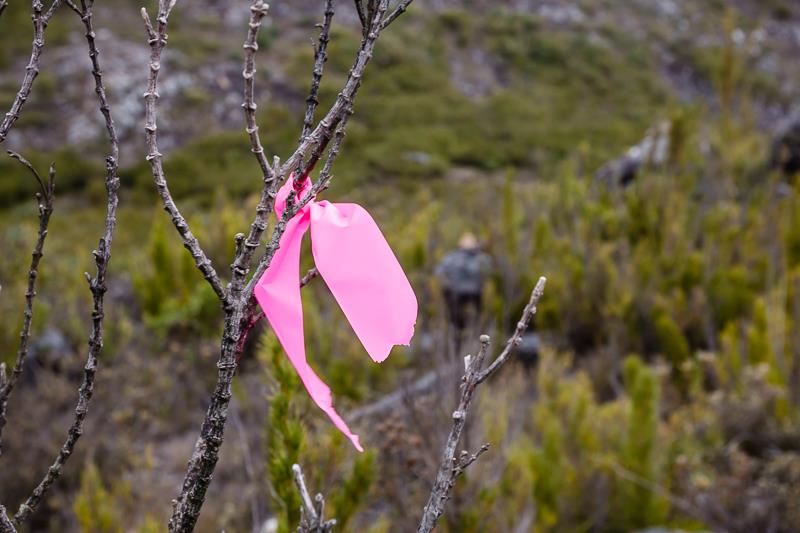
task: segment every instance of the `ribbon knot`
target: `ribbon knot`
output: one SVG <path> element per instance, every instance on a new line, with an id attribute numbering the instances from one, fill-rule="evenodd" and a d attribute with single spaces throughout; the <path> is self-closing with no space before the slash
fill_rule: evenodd
<path id="1" fill-rule="evenodd" d="M 413 335 L 417 312 L 417 301 L 410 283 L 377 225 L 367 211 L 357 204 L 316 201 L 312 199 L 289 220 L 269 267 L 257 283 L 254 293 L 272 328 L 313 401 L 326 413 L 337 428 L 350 439 L 357 450 L 363 451 L 358 438 L 334 409 L 331 391 L 308 364 L 305 354 L 302 305 L 300 293 L 300 253 L 302 239 L 307 230 L 311 230 L 312 253 L 316 267 L 369 355 L 377 363 L 386 359 L 394 345 L 407 345 Z M 291 176 L 277 194 L 275 204 L 276 216 L 281 217 L 286 208 L 287 199 L 293 188 Z M 296 192 L 298 200 L 311 189 L 311 182 L 307 177 Z"/>

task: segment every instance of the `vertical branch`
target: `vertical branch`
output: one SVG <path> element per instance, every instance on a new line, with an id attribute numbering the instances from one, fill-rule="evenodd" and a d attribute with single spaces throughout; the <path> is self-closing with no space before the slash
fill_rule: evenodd
<path id="1" fill-rule="evenodd" d="M 88 342 L 88 348 L 83 380 L 80 386 L 73 421 L 68 431 L 67 437 L 56 458 L 44 477 L 13 517 L 14 523 L 21 526 L 37 508 L 50 487 L 60 476 L 65 464 L 72 454 L 76 444 L 83 432 L 83 427 L 93 393 L 99 355 L 103 347 L 104 319 L 104 296 L 107 290 L 106 281 L 107 269 L 110 258 L 118 204 L 118 193 L 120 182 L 117 174 L 119 147 L 118 139 L 106 96 L 92 22 L 92 1 L 81 0 L 82 11 L 76 9 L 85 25 L 87 42 L 99 108 L 104 118 L 110 146 L 110 154 L 106 159 L 106 174 L 105 179 L 107 202 L 104 230 L 99 240 L 97 247 L 92 253 L 95 264 L 95 276 L 84 273 L 93 299 L 92 324 Z"/>
<path id="2" fill-rule="evenodd" d="M 319 89 L 324 69 L 324 65 L 327 60 L 327 49 L 332 21 L 334 15 L 333 0 L 326 0 L 323 21 L 317 45 L 315 47 L 314 62 L 311 85 L 309 94 L 306 100 L 307 106 L 305 114 L 303 127 L 299 141 L 302 142 L 308 135 L 311 131 L 316 108 L 319 103 L 318 97 Z"/>
<path id="3" fill-rule="evenodd" d="M 0 144 L 4 141 L 14 123 L 18 120 L 21 110 L 28 98 L 32 89 L 34 81 L 39 73 L 40 58 L 44 45 L 44 34 L 49 21 L 60 4 L 60 0 L 54 0 L 48 10 L 44 12 L 44 7 L 41 0 L 32 0 L 32 16 L 34 31 L 31 53 L 24 78 L 20 88 L 14 99 L 10 108 L 0 123 Z"/>
<path id="4" fill-rule="evenodd" d="M 119 142 L 114 123 L 111 116 L 104 85 L 102 79 L 102 72 L 99 62 L 99 51 L 96 45 L 96 37 L 93 27 L 93 9 L 94 0 L 81 0 L 82 9 L 78 10 L 71 1 L 70 6 L 79 16 L 84 25 L 86 31 L 85 36 L 87 43 L 97 97 L 100 111 L 104 119 L 110 146 L 110 153 L 107 157 L 107 181 L 117 181 L 119 150 Z"/>
<path id="5" fill-rule="evenodd" d="M 453 425 L 448 436 L 434 484 L 416 533 L 430 533 L 443 513 L 445 505 L 457 478 L 488 449 L 488 444 L 484 444 L 474 455 L 464 450 L 457 457 L 456 452 L 476 388 L 499 369 L 507 360 L 536 311 L 536 306 L 543 293 L 546 282 L 545 277 L 540 277 L 525 308 L 514 333 L 508 340 L 500 356 L 485 370 L 481 370 L 489 347 L 490 339 L 487 334 L 480 337 L 481 347 L 477 356 L 473 358 L 468 355 L 465 359 L 465 372 L 462 378 L 461 393 L 458 407 L 453 413 Z"/>
<path id="6" fill-rule="evenodd" d="M 244 84 L 244 101 L 242 105 L 245 114 L 246 130 L 250 139 L 251 149 L 262 171 L 263 177 L 263 184 L 259 201 L 256 207 L 256 212 L 248 234 L 237 250 L 232 266 L 231 293 L 234 299 L 239 298 L 255 251 L 260 245 L 262 236 L 267 227 L 267 219 L 273 208 L 277 184 L 274 170 L 267 162 L 260 139 L 256 116 L 257 105 L 254 100 L 255 54 L 258 49 L 257 36 L 263 19 L 267 14 L 269 6 L 261 0 L 256 0 L 250 8 L 251 13 L 246 40 L 243 46 L 245 53 L 245 59 L 243 72 Z"/>
<path id="7" fill-rule="evenodd" d="M 15 363 L 9 378 L 0 383 L 0 439 L 7 421 L 6 417 L 7 401 L 23 371 L 28 352 L 28 344 L 33 314 L 33 307 L 36 294 L 36 284 L 38 277 L 39 264 L 42 256 L 50 218 L 53 210 L 55 179 L 54 169 L 51 167 L 48 180 L 45 182 L 31 164 L 20 155 L 12 151 L 8 151 L 9 155 L 29 170 L 37 181 L 41 190 L 36 194 L 39 224 L 37 240 L 31 254 L 31 260 L 28 273 L 23 324 L 20 334 L 19 346 Z M 0 447 L 0 456 L 3 451 Z"/>
<path id="8" fill-rule="evenodd" d="M 346 133 L 346 126 L 353 111 L 351 106 L 346 111 L 338 126 L 334 135 L 334 139 L 319 177 L 317 181 L 324 182 L 323 189 L 328 187 L 328 182 L 332 179 L 331 171 L 334 163 L 340 152 L 341 146 L 344 140 Z"/>
<path id="9" fill-rule="evenodd" d="M 146 119 L 145 132 L 148 154 L 146 159 L 150 164 L 156 187 L 161 198 L 164 209 L 169 215 L 183 242 L 184 246 L 192 256 L 196 265 L 219 298 L 225 307 L 231 306 L 229 296 L 222 284 L 210 260 L 206 255 L 174 201 L 168 187 L 162 161 L 164 156 L 158 151 L 157 136 L 157 102 L 159 97 L 157 86 L 162 52 L 167 43 L 166 27 L 169 14 L 176 0 L 160 0 L 157 22 L 157 29 L 153 26 L 145 9 L 142 7 L 141 13 L 144 20 L 151 52 L 147 90 L 144 94 Z"/>
<path id="10" fill-rule="evenodd" d="M 319 102 L 318 98 L 319 88 L 324 70 L 324 65 L 327 60 L 327 47 L 329 40 L 330 29 L 334 13 L 333 0 L 326 0 L 318 43 L 314 47 L 314 63 L 312 71 L 312 79 L 309 94 L 305 101 L 307 105 L 299 142 L 302 143 L 309 135 L 313 126 L 315 112 Z M 296 190 L 298 190 L 304 179 L 312 170 L 321 152 L 324 148 L 324 143 L 317 154 L 313 155 L 308 165 L 304 165 L 302 154 L 298 161 L 298 167 L 303 168 L 302 172 L 295 173 L 294 180 Z"/>
<path id="11" fill-rule="evenodd" d="M 264 154 L 259 135 L 255 113 L 257 106 L 254 101 L 255 53 L 258 49 L 257 38 L 263 19 L 268 13 L 269 5 L 260 0 L 256 0 L 250 7 L 251 14 L 248 26 L 248 33 L 243 47 L 245 51 L 245 57 L 243 73 L 244 83 L 244 101 L 242 105 L 245 114 L 246 124 L 246 131 L 250 137 L 251 149 L 259 164 L 266 182 L 273 177 L 273 172 Z"/>

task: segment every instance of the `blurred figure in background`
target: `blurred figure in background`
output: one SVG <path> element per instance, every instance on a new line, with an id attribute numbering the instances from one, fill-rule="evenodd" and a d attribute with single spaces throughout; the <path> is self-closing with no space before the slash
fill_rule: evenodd
<path id="1" fill-rule="evenodd" d="M 441 280 L 449 323 L 455 328 L 458 336 L 469 325 L 474 323 L 480 315 L 482 307 L 482 299 L 484 283 L 491 269 L 492 263 L 491 257 L 482 251 L 477 239 L 472 233 L 465 233 L 459 240 L 458 248 L 448 253 L 436 268 L 435 273 Z"/>

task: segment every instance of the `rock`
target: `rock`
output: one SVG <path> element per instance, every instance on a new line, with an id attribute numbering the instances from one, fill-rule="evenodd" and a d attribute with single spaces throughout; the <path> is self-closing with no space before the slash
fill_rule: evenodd
<path id="1" fill-rule="evenodd" d="M 660 167 L 667 163 L 669 158 L 671 123 L 667 120 L 649 129 L 644 139 L 638 144 L 633 146 L 622 156 L 609 162 L 596 172 L 595 178 L 609 186 L 617 185 L 626 186 L 636 179 L 638 173 L 643 166 Z"/>

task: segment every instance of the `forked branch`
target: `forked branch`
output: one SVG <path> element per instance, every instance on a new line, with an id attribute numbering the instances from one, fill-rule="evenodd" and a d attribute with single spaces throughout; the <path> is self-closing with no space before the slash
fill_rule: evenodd
<path id="1" fill-rule="evenodd" d="M 381 26 L 381 31 L 387 27 L 406 11 L 410 5 L 414 0 L 401 0 L 394 10 L 382 21 Z"/>
<path id="2" fill-rule="evenodd" d="M 318 97 L 320 85 L 324 70 L 324 66 L 327 59 L 327 48 L 330 38 L 330 31 L 334 13 L 333 0 L 326 0 L 323 20 L 319 37 L 314 49 L 314 64 L 312 74 L 312 81 L 308 96 L 306 99 L 307 106 L 304 118 L 303 128 L 300 137 L 300 143 L 307 137 L 313 126 L 314 117 L 316 108 L 319 103 Z"/>
<path id="3" fill-rule="evenodd" d="M 388 0 L 378 0 L 374 13 L 369 20 L 369 30 L 363 39 L 355 60 L 344 85 L 333 105 L 312 131 L 304 137 L 295 151 L 285 162 L 281 168 L 281 176 L 294 175 L 297 180 L 304 179 L 314 167 L 332 138 L 335 130 L 345 115 L 351 112 L 356 94 L 360 87 L 363 74 L 373 55 L 375 44 L 380 35 L 380 27 L 382 19 L 388 7 Z M 298 172 L 302 162 L 307 157 L 309 162 Z"/>
<path id="4" fill-rule="evenodd" d="M 160 0 L 158 16 L 153 24 L 144 8 L 142 12 L 151 52 L 148 86 L 145 96 L 147 155 L 157 188 L 165 208 L 197 265 L 223 302 L 224 324 L 220 354 L 217 364 L 218 378 L 178 496 L 175 500 L 168 530 L 175 532 L 191 531 L 195 527 L 218 460 L 226 423 L 232 382 L 240 355 L 249 331 L 262 315 L 253 297 L 255 285 L 271 263 L 290 219 L 329 184 L 331 177 L 331 170 L 344 138 L 346 124 L 365 68 L 371 58 L 389 0 L 371 0 L 368 12 L 369 30 L 364 37 L 345 84 L 336 101 L 316 127 L 310 128 L 306 118 L 298 147 L 282 166 L 276 157 L 272 166 L 267 166 L 256 123 L 254 93 L 255 55 L 257 48 L 257 33 L 268 8 L 262 0 L 254 0 L 244 46 L 245 56 L 243 75 L 245 81 L 244 104 L 246 127 L 251 146 L 263 174 L 262 193 L 249 234 L 237 234 L 231 282 L 225 289 L 202 249 L 172 200 L 162 166 L 163 157 L 157 146 L 157 88 L 163 50 L 167 42 L 166 32 L 169 15 L 176 1 Z M 324 166 L 317 180 L 303 197 L 297 198 L 294 191 L 288 196 L 286 209 L 275 225 L 255 270 L 248 280 L 251 260 L 265 230 L 267 217 L 273 210 L 277 186 L 289 175 L 304 179 L 323 155 L 333 139 Z M 313 119 L 333 12 L 333 2 L 326 3 L 319 43 L 315 50 L 315 66 L 306 114 Z"/>
<path id="5" fill-rule="evenodd" d="M 473 357 L 469 355 L 465 357 L 465 372 L 462 378 L 461 392 L 458 408 L 452 413 L 453 424 L 447 439 L 442 458 L 430 496 L 424 510 L 416 533 L 430 533 L 443 513 L 445 505 L 457 478 L 482 454 L 488 450 L 488 444 L 484 444 L 478 451 L 472 454 L 464 450 L 457 456 L 456 452 L 476 388 L 499 369 L 508 359 L 511 352 L 518 343 L 522 333 L 526 330 L 535 312 L 537 304 L 543 293 L 547 278 L 540 277 L 525 308 L 514 333 L 508 340 L 501 354 L 486 370 L 481 370 L 489 348 L 490 340 L 488 335 L 480 336 L 481 347 L 477 356 Z"/>
<path id="6" fill-rule="evenodd" d="M 268 163 L 261 142 L 256 117 L 257 105 L 254 98 L 255 64 L 255 53 L 258 49 L 257 38 L 262 22 L 268 11 L 269 6 L 261 0 L 256 0 L 250 8 L 251 13 L 247 36 L 244 44 L 245 56 L 243 73 L 244 83 L 244 101 L 242 105 L 245 116 L 246 128 L 251 144 L 251 149 L 261 169 L 263 177 L 262 189 L 256 211 L 247 236 L 242 238 L 231 267 L 232 271 L 230 289 L 233 299 L 239 299 L 255 250 L 260 246 L 262 236 L 267 227 L 267 220 L 273 209 L 277 186 L 275 171 Z"/>

